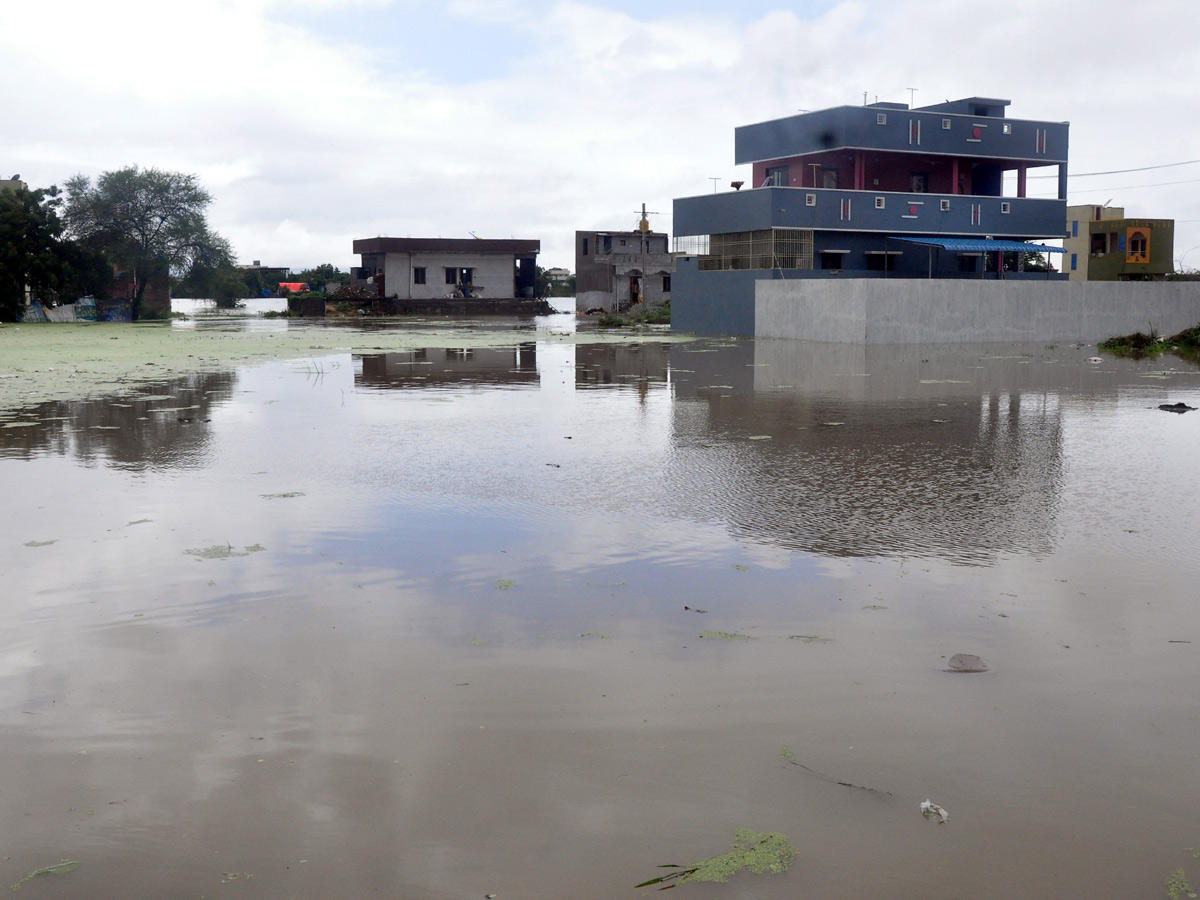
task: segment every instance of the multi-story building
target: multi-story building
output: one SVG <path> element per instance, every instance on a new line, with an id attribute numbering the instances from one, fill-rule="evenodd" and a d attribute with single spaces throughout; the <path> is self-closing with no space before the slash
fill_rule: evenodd
<path id="1" fill-rule="evenodd" d="M 1064 268 L 1071 280 L 1112 281 L 1161 281 L 1173 271 L 1174 219 L 1126 218 L 1122 207 L 1084 205 L 1067 207 Z"/>
<path id="2" fill-rule="evenodd" d="M 821 278 L 969 278 L 1034 277 L 1019 269 L 1025 253 L 1062 250 L 1025 244 L 1031 239 L 1061 239 L 1065 213 L 1069 124 L 1007 118 L 1007 100 L 974 97 L 916 108 L 895 103 L 843 106 L 735 128 L 735 163 L 753 166 L 749 188 L 674 200 L 674 226 L 677 263 L 673 320 L 685 328 L 753 333 L 754 282 L 766 279 Z M 1027 196 L 1029 171 L 1048 167 L 1057 169 L 1057 197 L 1041 198 Z"/>
<path id="3" fill-rule="evenodd" d="M 575 236 L 576 256 L 576 308 L 582 312 L 599 309 L 611 312 L 626 310 L 638 303 L 656 306 L 670 301 L 675 263 L 668 234 L 651 231 L 644 209 L 635 231 L 577 231 Z"/>

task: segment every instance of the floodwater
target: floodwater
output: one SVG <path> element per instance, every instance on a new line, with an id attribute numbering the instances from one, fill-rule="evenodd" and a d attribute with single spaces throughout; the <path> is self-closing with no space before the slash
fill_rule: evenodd
<path id="1" fill-rule="evenodd" d="M 127 384 L 105 396 L 48 397 L 0 409 L 0 855 L 4 884 L 69 859 L 80 866 L 21 884 L 26 897 L 396 897 L 417 900 L 649 897 L 636 883 L 729 849 L 736 828 L 786 834 L 798 851 L 789 871 L 679 888 L 694 898 L 1159 898 L 1175 869 L 1200 884 L 1200 793 L 1199 412 L 1168 414 L 1158 404 L 1200 400 L 1200 369 L 1176 358 L 1090 362 L 1094 347 L 867 347 L 597 334 L 567 315 L 522 322 L 427 323 L 387 351 L 332 349 L 330 332 L 360 343 L 415 327 L 219 319 L 181 323 L 160 335 L 269 329 L 314 347 L 304 357 L 251 360 Z M 954 654 L 978 655 L 986 673 L 947 672 Z M 945 825 L 919 813 L 926 798 L 948 811 Z"/>

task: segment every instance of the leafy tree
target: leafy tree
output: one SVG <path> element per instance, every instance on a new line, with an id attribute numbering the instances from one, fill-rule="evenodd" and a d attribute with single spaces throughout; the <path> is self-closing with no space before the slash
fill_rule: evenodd
<path id="1" fill-rule="evenodd" d="M 184 278 L 172 281 L 172 296 L 213 300 L 218 308 L 231 309 L 240 305 L 245 298 L 259 295 L 261 278 L 227 263 L 213 267 L 197 261 Z"/>
<path id="2" fill-rule="evenodd" d="M 340 285 L 346 285 L 350 283 L 351 277 L 349 273 L 342 272 L 336 267 L 329 263 L 325 263 L 310 269 L 303 270 L 292 277 L 294 281 L 307 283 L 313 291 L 323 291 L 326 285 L 331 282 Z"/>
<path id="3" fill-rule="evenodd" d="M 64 225 L 56 212 L 62 201 L 57 186 L 33 191 L 22 186 L 0 192 L 0 321 L 16 321 L 24 307 L 27 289 L 34 297 L 46 298 L 63 283 L 65 272 L 62 235 Z"/>
<path id="4" fill-rule="evenodd" d="M 214 269 L 233 260 L 229 242 L 209 229 L 205 214 L 212 197 L 199 184 L 196 175 L 133 166 L 102 174 L 93 185 L 89 178 L 80 174 L 67 181 L 66 222 L 71 236 L 103 248 L 111 262 L 133 276 L 132 316 L 138 319 L 144 292 L 153 278 L 171 275 L 182 276 L 197 264 Z"/>

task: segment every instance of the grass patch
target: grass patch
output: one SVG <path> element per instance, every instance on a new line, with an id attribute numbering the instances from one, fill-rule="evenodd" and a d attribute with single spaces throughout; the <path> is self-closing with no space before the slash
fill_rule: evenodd
<path id="1" fill-rule="evenodd" d="M 1185 356 L 1194 357 L 1200 354 L 1200 323 L 1168 337 L 1162 337 L 1152 330 L 1150 333 L 1136 332 L 1127 335 L 1112 337 L 1098 344 L 1099 349 L 1117 356 L 1135 358 L 1154 357 L 1166 352 L 1178 352 Z"/>
<path id="2" fill-rule="evenodd" d="M 604 313 L 599 316 L 597 322 L 601 328 L 626 327 L 644 325 L 671 325 L 670 301 L 661 305 L 647 309 L 643 309 L 628 313 Z"/>

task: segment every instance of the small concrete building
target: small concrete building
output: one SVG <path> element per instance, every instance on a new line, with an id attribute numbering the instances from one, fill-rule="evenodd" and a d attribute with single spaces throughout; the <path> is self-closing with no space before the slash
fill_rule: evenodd
<path id="1" fill-rule="evenodd" d="M 536 259 L 540 249 L 539 240 L 506 240 L 378 237 L 353 241 L 353 252 L 361 256 L 361 266 L 351 271 L 359 283 L 373 285 L 379 297 L 406 300 L 468 299 L 477 300 L 509 300 L 533 297 L 536 283 Z"/>
<path id="2" fill-rule="evenodd" d="M 1064 268 L 1070 280 L 1111 281 L 1160 281 L 1173 271 L 1173 243 L 1174 221 L 1169 219 L 1126 218 L 1123 208 L 1103 206 L 1081 205 L 1067 207 Z"/>
<path id="3" fill-rule="evenodd" d="M 626 232 L 614 231 L 576 231 L 576 311 L 602 309 L 609 312 L 625 311 L 639 302 L 654 307 L 670 301 L 671 280 L 675 270 L 675 257 L 669 248 L 669 235 L 650 231 L 648 221 L 643 217 L 638 229 Z"/>

